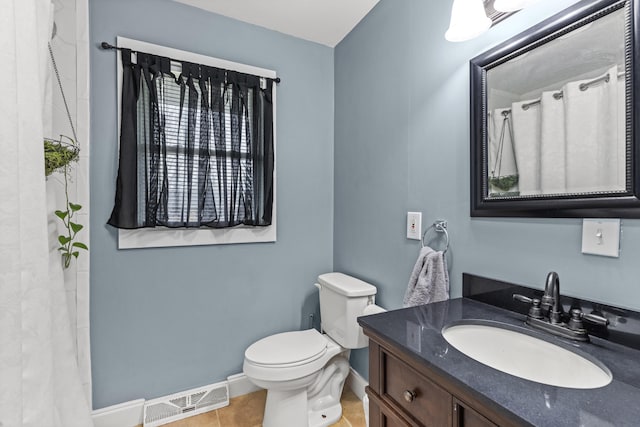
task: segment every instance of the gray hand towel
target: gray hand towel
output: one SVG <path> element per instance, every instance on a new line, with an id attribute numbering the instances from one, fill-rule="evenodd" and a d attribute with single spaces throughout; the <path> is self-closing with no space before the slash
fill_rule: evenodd
<path id="1" fill-rule="evenodd" d="M 412 272 L 404 298 L 403 303 L 404 308 L 434 302 L 443 301 L 449 298 L 449 280 L 445 257 L 443 251 L 436 251 L 427 246 L 422 248 Z"/>

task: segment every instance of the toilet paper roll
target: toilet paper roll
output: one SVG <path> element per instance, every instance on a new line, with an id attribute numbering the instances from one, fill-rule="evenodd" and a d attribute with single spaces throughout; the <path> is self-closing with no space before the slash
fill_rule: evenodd
<path id="1" fill-rule="evenodd" d="M 387 310 L 375 304 L 368 304 L 363 311 L 363 315 L 370 315 L 380 313 L 388 311 Z"/>

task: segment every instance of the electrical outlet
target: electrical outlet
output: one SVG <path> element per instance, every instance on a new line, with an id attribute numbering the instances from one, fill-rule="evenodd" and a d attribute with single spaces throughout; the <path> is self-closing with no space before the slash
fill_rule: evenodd
<path id="1" fill-rule="evenodd" d="M 612 257 L 619 257 L 620 239 L 620 219 L 583 219 L 582 248 L 582 253 L 586 254 L 597 255 Z"/>
<path id="2" fill-rule="evenodd" d="M 421 224 L 422 214 L 421 212 L 407 212 L 407 239 L 421 240 L 422 234 Z"/>

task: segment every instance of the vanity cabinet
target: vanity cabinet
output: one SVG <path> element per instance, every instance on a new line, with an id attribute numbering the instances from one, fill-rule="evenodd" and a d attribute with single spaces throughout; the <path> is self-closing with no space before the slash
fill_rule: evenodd
<path id="1" fill-rule="evenodd" d="M 435 371 L 425 363 L 420 361 L 391 344 L 387 343 L 365 328 L 365 334 L 369 335 L 369 385 L 366 390 L 370 401 L 369 411 L 370 427 L 490 427 L 527 425 L 520 423 L 508 414 L 501 414 L 499 410 L 486 402 L 480 401 L 473 391 L 453 382 L 445 373 Z"/>

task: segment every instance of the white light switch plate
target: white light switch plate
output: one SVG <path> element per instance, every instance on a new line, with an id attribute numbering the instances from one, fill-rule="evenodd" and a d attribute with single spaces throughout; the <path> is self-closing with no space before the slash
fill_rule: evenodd
<path id="1" fill-rule="evenodd" d="M 587 254 L 598 255 L 612 257 L 619 257 L 620 239 L 620 219 L 583 219 L 582 246 L 582 253 Z"/>
<path id="2" fill-rule="evenodd" d="M 422 236 L 421 222 L 422 216 L 422 212 L 407 212 L 407 239 L 421 240 Z"/>

